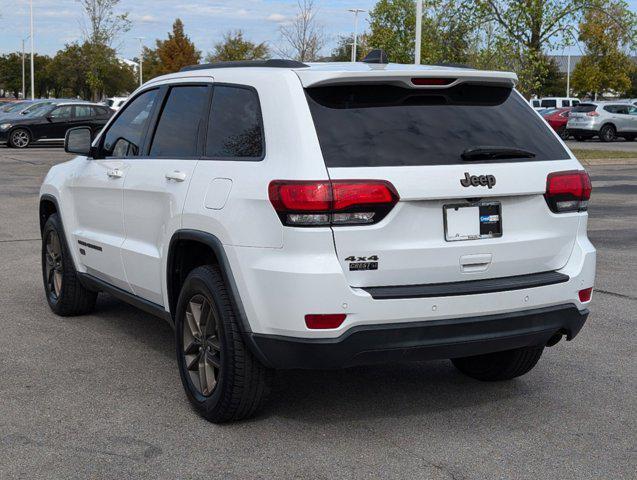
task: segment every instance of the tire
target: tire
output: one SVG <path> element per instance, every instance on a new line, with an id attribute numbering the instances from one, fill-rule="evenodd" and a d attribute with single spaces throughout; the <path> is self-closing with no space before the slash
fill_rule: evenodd
<path id="1" fill-rule="evenodd" d="M 570 135 L 567 130 L 566 127 L 561 127 L 557 132 L 561 139 L 564 140 L 569 140 L 567 139 L 571 136 Z"/>
<path id="2" fill-rule="evenodd" d="M 17 128 L 10 133 L 8 143 L 12 148 L 26 148 L 30 145 L 31 141 L 31 136 L 28 130 L 20 128 Z"/>
<path id="3" fill-rule="evenodd" d="M 197 412 L 210 422 L 217 423 L 243 419 L 251 416 L 261 407 L 267 395 L 271 372 L 255 358 L 244 343 L 234 312 L 234 306 L 218 266 L 207 265 L 194 269 L 185 280 L 178 301 L 175 321 L 176 347 L 179 372 L 187 397 Z"/>
<path id="4" fill-rule="evenodd" d="M 615 141 L 616 137 L 616 131 L 614 126 L 609 124 L 605 125 L 600 129 L 599 136 L 600 141 L 605 142 L 611 142 Z"/>
<path id="5" fill-rule="evenodd" d="M 69 251 L 65 242 L 61 223 L 57 214 L 51 214 L 44 225 L 42 236 L 42 249 L 41 256 L 44 287 L 47 301 L 52 311 L 61 316 L 70 316 L 86 314 L 94 310 L 97 296 L 97 292 L 88 290 L 80 283 Z"/>
<path id="6" fill-rule="evenodd" d="M 498 381 L 509 380 L 525 374 L 531 370 L 538 362 L 543 352 L 544 346 L 533 346 L 469 357 L 452 359 L 453 365 L 462 373 L 472 378 L 483 381 Z"/>

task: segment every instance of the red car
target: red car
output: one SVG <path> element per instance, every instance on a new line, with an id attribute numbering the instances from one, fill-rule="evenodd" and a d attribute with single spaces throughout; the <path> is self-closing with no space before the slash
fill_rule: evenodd
<path id="1" fill-rule="evenodd" d="M 552 128 L 557 132 L 560 137 L 564 140 L 568 139 L 569 136 L 566 130 L 566 126 L 568 119 L 569 114 L 572 107 L 565 107 L 561 108 L 553 109 L 544 114 L 543 113 L 543 117 Z"/>

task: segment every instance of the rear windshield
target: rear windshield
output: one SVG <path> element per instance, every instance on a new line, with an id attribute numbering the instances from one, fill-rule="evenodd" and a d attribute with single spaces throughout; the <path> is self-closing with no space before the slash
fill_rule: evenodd
<path id="1" fill-rule="evenodd" d="M 509 162 L 567 159 L 568 155 L 544 121 L 535 113 L 524 99 L 509 87 L 462 84 L 449 89 L 419 90 L 386 85 L 349 85 L 306 88 L 306 94 L 317 132 L 326 166 L 331 167 L 405 166 L 463 164 L 461 154 L 468 149 L 488 146 L 511 147 L 527 150 L 535 154 L 535 158 L 499 159 L 490 161 Z"/>
<path id="2" fill-rule="evenodd" d="M 573 114 L 574 113 L 586 113 L 591 112 L 596 110 L 596 105 L 588 104 L 580 104 L 576 106 L 572 109 Z"/>

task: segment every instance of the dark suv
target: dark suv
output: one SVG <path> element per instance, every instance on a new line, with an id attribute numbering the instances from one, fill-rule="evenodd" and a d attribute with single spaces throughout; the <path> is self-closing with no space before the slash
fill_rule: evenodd
<path id="1" fill-rule="evenodd" d="M 38 108 L 33 109 L 29 114 L 0 119 L 0 143 L 6 143 L 9 147 L 18 148 L 26 148 L 32 143 L 40 140 L 47 141 L 64 140 L 67 130 L 76 127 L 90 127 L 94 134 L 102 128 L 113 114 L 113 110 L 105 106 L 90 103 L 64 102 L 45 104 Z"/>

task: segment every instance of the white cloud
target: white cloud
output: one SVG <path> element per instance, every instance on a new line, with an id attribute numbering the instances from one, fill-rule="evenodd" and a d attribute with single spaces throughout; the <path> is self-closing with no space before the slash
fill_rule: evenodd
<path id="1" fill-rule="evenodd" d="M 286 21 L 287 17 L 284 15 L 277 13 L 271 13 L 267 18 L 268 21 L 271 21 L 279 23 Z"/>

